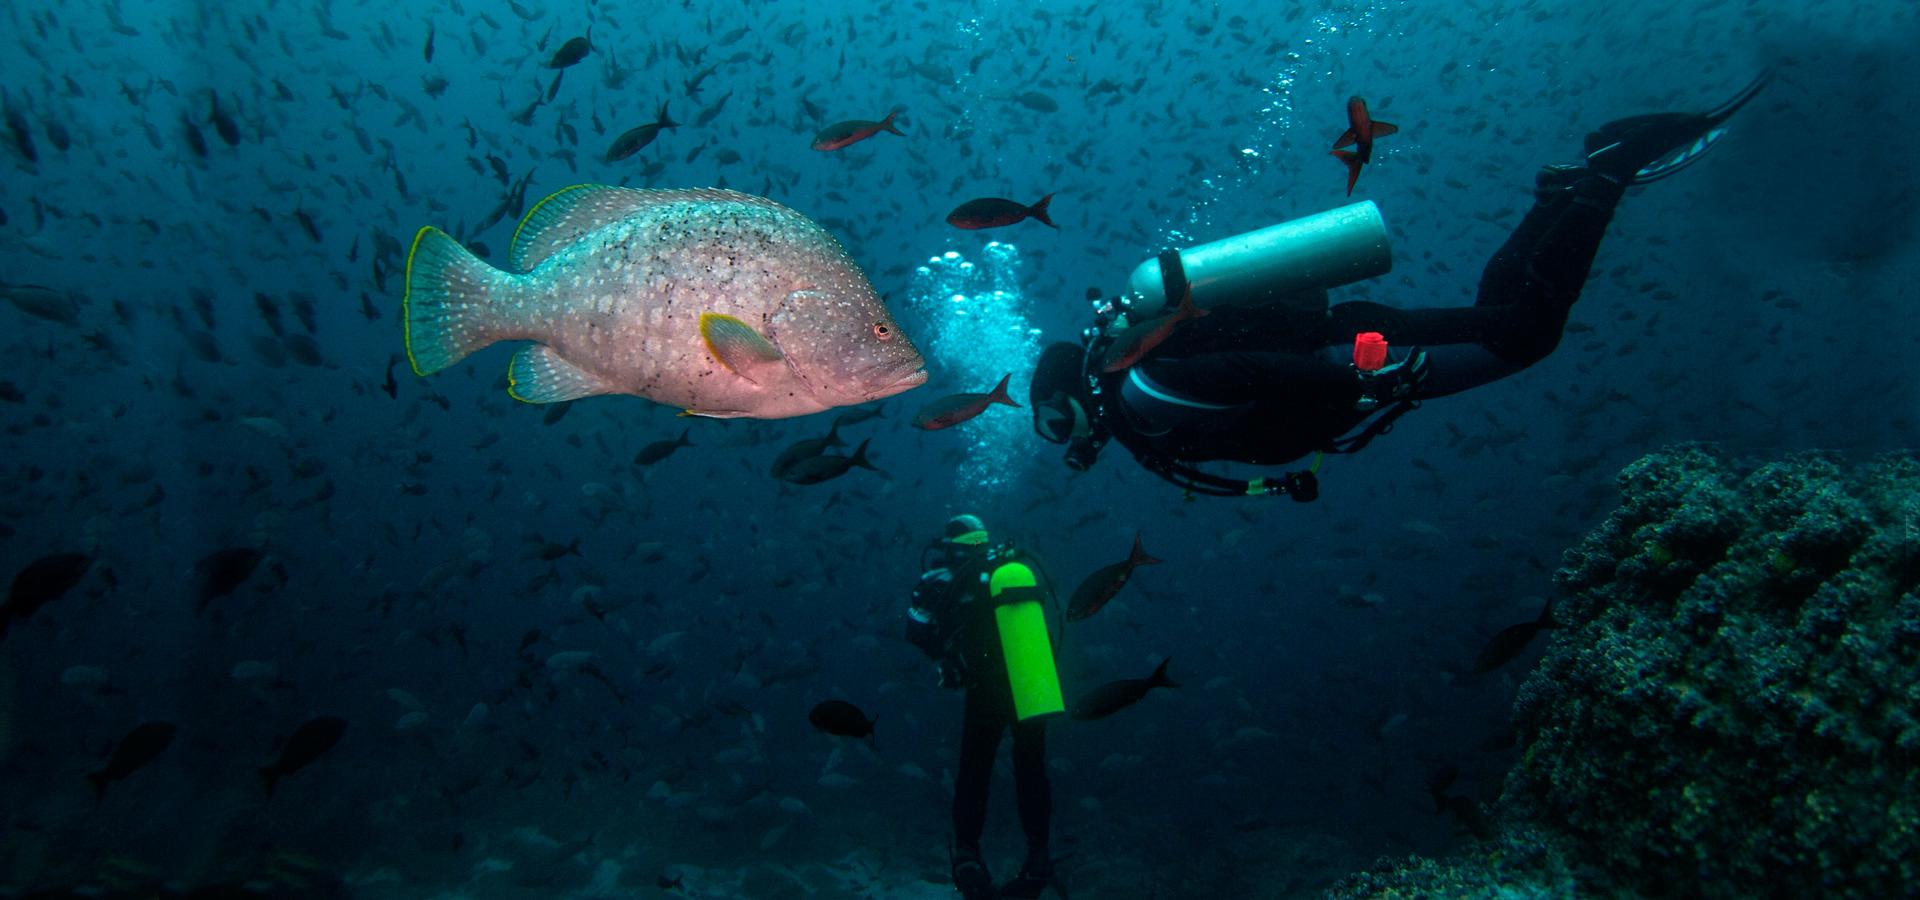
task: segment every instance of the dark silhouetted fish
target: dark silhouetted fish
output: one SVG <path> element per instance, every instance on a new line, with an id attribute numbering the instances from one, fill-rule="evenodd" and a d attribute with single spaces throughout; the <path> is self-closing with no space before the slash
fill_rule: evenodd
<path id="1" fill-rule="evenodd" d="M 308 335 L 296 333 L 290 333 L 283 336 L 282 344 L 289 356 L 302 365 L 316 367 L 324 364 L 324 359 L 316 341 Z"/>
<path id="2" fill-rule="evenodd" d="M 667 459 L 679 448 L 696 446 L 688 439 L 691 427 L 683 429 L 682 435 L 678 439 L 654 441 L 643 447 L 635 456 L 634 463 L 640 466 L 649 466 Z"/>
<path id="3" fill-rule="evenodd" d="M 591 26 L 587 36 L 579 36 L 569 39 L 555 52 L 546 65 L 550 69 L 565 69 L 577 64 L 586 58 L 593 49 L 590 40 Z"/>
<path id="4" fill-rule="evenodd" d="M 668 112 L 668 104 L 663 103 L 658 112 L 656 121 L 638 126 L 620 135 L 610 147 L 605 158 L 607 162 L 616 162 L 627 158 L 652 143 L 663 128 L 677 128 L 679 123 L 672 120 Z"/>
<path id="5" fill-rule="evenodd" d="M 819 456 L 832 447 L 844 446 L 844 442 L 838 436 L 837 431 L 841 423 L 837 417 L 827 435 L 820 438 L 803 439 L 785 448 L 771 465 L 770 473 L 774 478 L 784 480 L 786 475 L 799 463 Z"/>
<path id="6" fill-rule="evenodd" d="M 1019 408 L 1019 404 L 1011 399 L 1007 392 L 1010 373 L 1003 376 L 992 390 L 986 393 L 966 392 L 949 395 L 935 400 L 922 407 L 913 420 L 912 426 L 924 430 L 939 430 L 967 421 L 981 414 L 991 404 L 998 403 Z"/>
<path id="7" fill-rule="evenodd" d="M 1126 679 L 1113 681 L 1095 688 L 1076 701 L 1069 711 L 1070 718 L 1085 721 L 1103 718 L 1140 701 L 1151 689 L 1180 687 L 1167 674 L 1168 656 L 1147 679 Z"/>
<path id="8" fill-rule="evenodd" d="M 322 716 L 310 720 L 299 726 L 283 747 L 278 758 L 273 764 L 257 770 L 268 796 L 272 796 L 278 780 L 301 770 L 327 752 L 341 739 L 347 726 L 346 720 L 332 716 Z"/>
<path id="9" fill-rule="evenodd" d="M 702 110 L 697 116 L 693 124 L 697 127 L 704 127 L 709 124 L 721 114 L 731 96 L 731 91 L 713 105 Z"/>
<path id="10" fill-rule="evenodd" d="M 207 157 L 210 152 L 209 146 L 197 123 L 188 115 L 183 113 L 181 121 L 182 135 L 186 141 L 190 150 L 197 156 L 203 158 Z"/>
<path id="11" fill-rule="evenodd" d="M 38 158 L 37 149 L 33 140 L 30 125 L 25 115 L 9 104 L 4 112 L 5 123 L 15 150 L 28 162 L 36 162 Z"/>
<path id="12" fill-rule="evenodd" d="M 1436 813 L 1450 813 L 1477 838 L 1484 840 L 1495 837 L 1496 831 L 1491 822 L 1473 799 L 1464 795 L 1449 795 L 1448 791 L 1456 780 L 1458 773 L 1457 765 L 1447 764 L 1434 771 L 1427 781 L 1427 788 L 1436 805 Z"/>
<path id="13" fill-rule="evenodd" d="M 46 321 L 69 326 L 78 326 L 80 304 L 76 294 L 35 285 L 10 285 L 0 282 L 0 295 L 22 313 Z"/>
<path id="14" fill-rule="evenodd" d="M 293 214 L 297 223 L 305 234 L 315 243 L 321 243 L 323 239 L 317 225 L 310 215 L 300 209 L 296 209 Z"/>
<path id="15" fill-rule="evenodd" d="M 214 551 L 198 561 L 191 571 L 199 583 L 196 612 L 202 611 L 214 600 L 229 595 L 250 577 L 265 556 L 260 550 L 244 547 L 233 547 Z"/>
<path id="16" fill-rule="evenodd" d="M 809 721 L 818 730 L 831 735 L 855 738 L 867 738 L 870 744 L 874 743 L 877 718 L 869 719 L 864 712 L 851 703 L 840 700 L 828 700 L 818 704 L 809 712 Z"/>
<path id="17" fill-rule="evenodd" d="M 851 456 L 843 456 L 823 454 L 798 461 L 776 477 L 782 481 L 795 484 L 806 485 L 816 484 L 840 477 L 856 466 L 874 471 L 880 471 L 867 460 L 866 452 L 870 439 L 861 442 Z"/>
<path id="18" fill-rule="evenodd" d="M 835 428 L 855 425 L 873 419 L 882 418 L 885 404 L 878 404 L 868 407 L 860 407 L 849 410 L 836 416 L 833 423 Z"/>
<path id="19" fill-rule="evenodd" d="M 1101 568 L 1090 575 L 1077 587 L 1070 601 L 1066 615 L 1068 621 L 1082 620 L 1098 612 L 1125 586 L 1135 569 L 1143 565 L 1160 564 L 1161 560 L 1152 557 L 1143 550 L 1141 536 L 1137 533 L 1129 557 L 1125 560 Z"/>
<path id="20" fill-rule="evenodd" d="M 0 607 L 0 640 L 4 640 L 11 623 L 25 620 L 43 606 L 61 597 L 78 584 L 92 565 L 93 557 L 76 553 L 60 553 L 44 556 L 31 562 L 16 574 L 12 581 L 6 603 Z"/>
<path id="21" fill-rule="evenodd" d="M 1029 91 L 1018 95 L 1013 98 L 1017 103 L 1031 110 L 1047 113 L 1057 112 L 1059 108 L 1058 102 L 1046 94 L 1034 91 Z"/>
<path id="22" fill-rule="evenodd" d="M 1552 602 L 1548 599 L 1537 619 L 1512 625 L 1498 632 L 1479 653 L 1473 665 L 1472 673 L 1479 674 L 1499 668 L 1514 659 L 1534 638 L 1540 630 L 1561 627 L 1552 617 Z"/>
<path id="23" fill-rule="evenodd" d="M 103 800 L 108 784 L 126 778 L 153 760 L 171 744 L 178 729 L 173 723 L 156 721 L 140 724 L 118 741 L 103 769 L 88 774 L 87 778 L 94 788 L 97 800 Z"/>
<path id="24" fill-rule="evenodd" d="M 216 94 L 211 94 L 210 100 L 209 122 L 214 125 L 216 132 L 229 147 L 237 146 L 240 141 L 240 133 L 236 122 L 225 112 L 221 108 Z"/>
<path id="25" fill-rule="evenodd" d="M 1056 225 L 1051 221 L 1048 207 L 1054 194 L 1050 193 L 1037 202 L 1029 206 L 1004 198 L 993 197 L 970 200 L 953 210 L 946 219 L 949 224 L 962 229 L 973 230 L 1011 225 L 1030 218 L 1057 229 Z"/>

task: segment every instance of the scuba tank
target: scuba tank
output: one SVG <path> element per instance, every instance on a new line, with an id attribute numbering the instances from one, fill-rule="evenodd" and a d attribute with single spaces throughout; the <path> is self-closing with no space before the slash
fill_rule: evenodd
<path id="1" fill-rule="evenodd" d="M 1275 302 L 1309 303 L 1316 309 L 1325 309 L 1325 290 L 1388 273 L 1393 265 L 1386 228 L 1376 203 L 1367 200 L 1181 250 L 1178 254 L 1196 306 L 1204 308 L 1223 305 L 1262 305 Z M 1178 303 L 1178 298 L 1167 298 L 1158 257 L 1141 262 L 1131 273 L 1122 302 L 1136 320 L 1156 315 Z"/>
<path id="2" fill-rule="evenodd" d="M 989 582 L 989 595 L 1002 648 L 1017 719 L 1022 721 L 1040 716 L 1064 712 L 1065 708 L 1044 613 L 1044 592 L 1038 588 L 1033 571 L 1022 562 L 1005 562 L 994 569 Z"/>

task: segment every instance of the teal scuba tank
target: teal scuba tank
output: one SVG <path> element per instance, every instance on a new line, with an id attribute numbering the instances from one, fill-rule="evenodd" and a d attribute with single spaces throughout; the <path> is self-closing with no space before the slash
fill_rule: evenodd
<path id="1" fill-rule="evenodd" d="M 1193 304 L 1203 308 L 1225 305 L 1262 305 L 1279 302 L 1325 309 L 1326 290 L 1388 273 L 1392 263 L 1387 231 L 1377 205 L 1368 200 L 1180 250 L 1180 262 L 1192 290 Z M 1133 269 L 1121 302 L 1135 320 L 1156 315 L 1179 302 L 1166 296 L 1159 258 L 1150 258 Z"/>

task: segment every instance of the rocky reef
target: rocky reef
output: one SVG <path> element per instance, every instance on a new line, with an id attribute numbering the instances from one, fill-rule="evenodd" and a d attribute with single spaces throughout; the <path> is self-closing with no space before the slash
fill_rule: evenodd
<path id="1" fill-rule="evenodd" d="M 1446 860 L 1386 860 L 1337 884 L 1334 896 L 1551 896 L 1908 897 L 1920 881 L 1920 578 L 1920 459 L 1892 455 L 1856 467 L 1816 453 L 1754 466 L 1731 463 L 1709 447 L 1683 446 L 1646 456 L 1621 471 L 1622 505 L 1565 556 L 1555 616 L 1564 624 L 1518 694 L 1514 716 L 1523 749 L 1494 808 L 1498 833 Z"/>

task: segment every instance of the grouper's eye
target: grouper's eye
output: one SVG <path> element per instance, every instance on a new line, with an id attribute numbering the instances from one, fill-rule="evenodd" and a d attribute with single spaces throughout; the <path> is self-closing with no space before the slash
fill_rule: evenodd
<path id="1" fill-rule="evenodd" d="M 885 341 L 891 340 L 893 336 L 893 328 L 884 322 L 877 322 L 872 325 L 872 330 L 875 337 L 880 340 Z"/>

